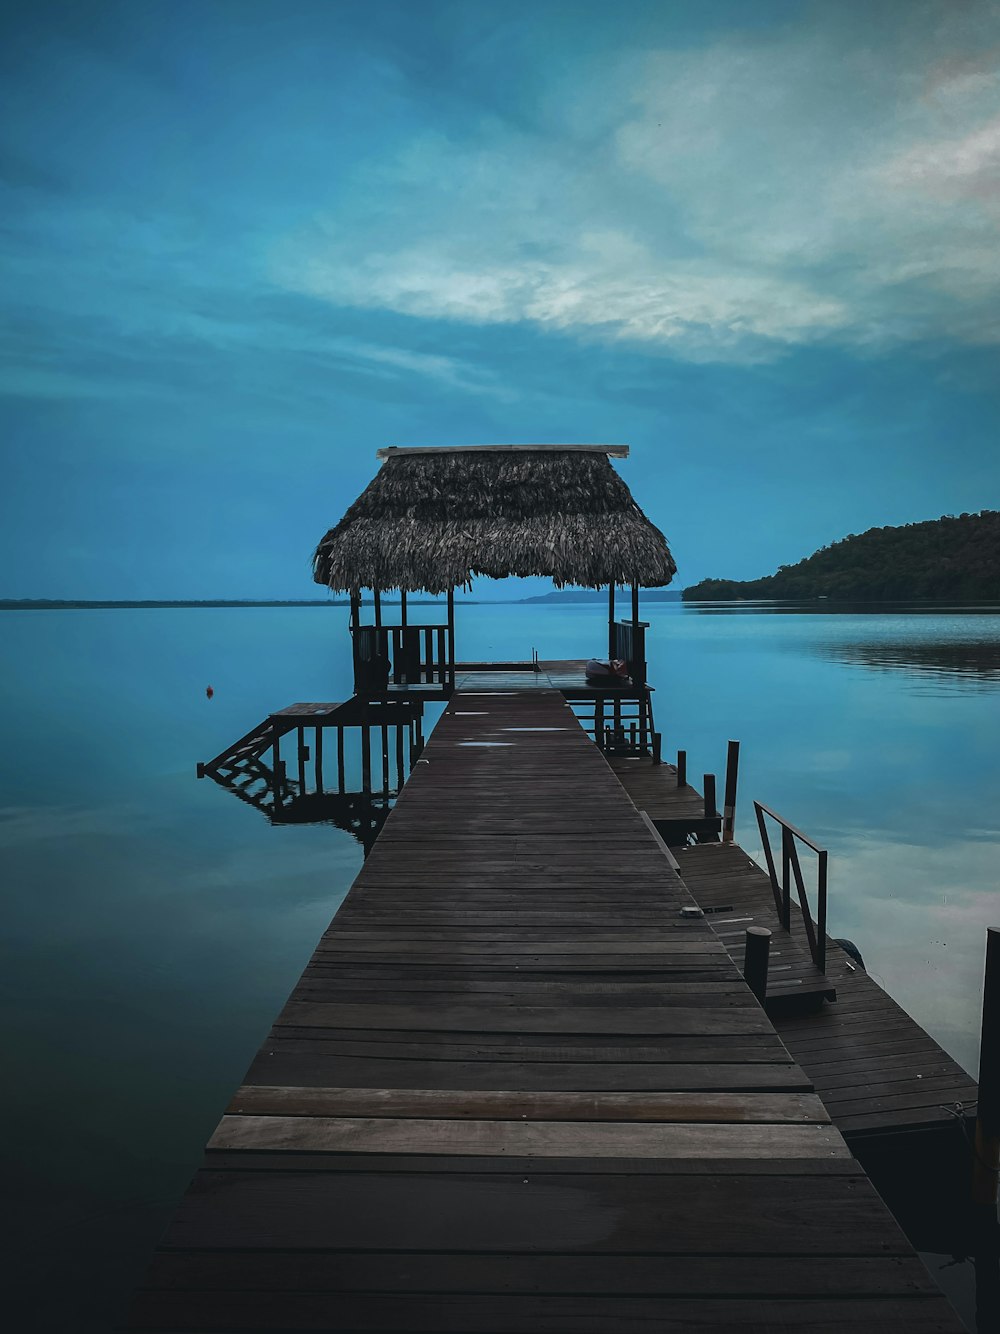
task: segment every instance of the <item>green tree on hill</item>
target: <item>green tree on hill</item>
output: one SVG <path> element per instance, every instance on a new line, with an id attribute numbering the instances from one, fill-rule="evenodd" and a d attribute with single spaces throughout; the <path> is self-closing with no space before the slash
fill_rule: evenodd
<path id="1" fill-rule="evenodd" d="M 820 597 L 857 600 L 939 598 L 1000 599 L 1000 512 L 987 510 L 896 527 L 873 528 L 859 535 L 850 535 L 792 565 L 783 565 L 772 575 L 749 581 L 707 579 L 682 591 L 684 600 L 803 599 Z"/>

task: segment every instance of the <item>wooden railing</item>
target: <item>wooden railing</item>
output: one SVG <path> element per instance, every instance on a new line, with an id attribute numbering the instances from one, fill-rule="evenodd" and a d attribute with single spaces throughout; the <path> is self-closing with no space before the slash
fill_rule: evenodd
<path id="1" fill-rule="evenodd" d="M 443 693 L 449 693 L 454 687 L 455 665 L 453 637 L 449 625 L 378 626 L 365 625 L 352 628 L 355 693 L 376 693 L 386 688 L 389 682 L 416 686 L 439 685 Z"/>
<path id="2" fill-rule="evenodd" d="M 634 685 L 641 686 L 646 684 L 646 674 L 645 631 L 649 623 L 623 620 L 612 622 L 611 647 L 611 658 L 624 660 L 627 664 L 629 676 Z"/>
<path id="3" fill-rule="evenodd" d="M 821 972 L 825 971 L 826 951 L 828 853 L 766 805 L 755 800 L 754 805 L 768 872 L 781 925 L 787 931 L 791 931 L 791 888 L 794 883 L 813 962 Z M 798 852 L 798 841 L 817 854 L 817 912 L 815 921 L 811 914 Z M 765 816 L 776 822 L 781 828 L 781 874 L 779 879 Z"/>

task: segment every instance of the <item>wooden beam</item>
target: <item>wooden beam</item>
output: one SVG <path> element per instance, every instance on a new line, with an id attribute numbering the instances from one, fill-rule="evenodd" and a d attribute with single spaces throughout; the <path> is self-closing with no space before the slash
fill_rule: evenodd
<path id="1" fill-rule="evenodd" d="M 625 458 L 629 456 L 629 446 L 612 444 L 487 444 L 481 445 L 425 447 L 389 447 L 378 449 L 375 456 L 379 459 L 386 459 L 398 455 L 459 453 L 472 452 L 558 452 L 601 453 L 610 457 Z"/>

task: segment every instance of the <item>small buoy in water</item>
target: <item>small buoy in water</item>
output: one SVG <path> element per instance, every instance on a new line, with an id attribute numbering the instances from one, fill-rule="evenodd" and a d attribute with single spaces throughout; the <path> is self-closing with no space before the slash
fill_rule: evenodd
<path id="1" fill-rule="evenodd" d="M 210 684 L 206 688 L 206 697 L 211 700 L 214 696 L 214 689 Z"/>

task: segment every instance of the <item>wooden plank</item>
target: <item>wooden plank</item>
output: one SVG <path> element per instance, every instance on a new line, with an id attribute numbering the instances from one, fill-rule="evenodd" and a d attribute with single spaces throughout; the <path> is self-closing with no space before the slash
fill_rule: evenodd
<path id="1" fill-rule="evenodd" d="M 284 1153 L 229 1151 L 205 1151 L 203 1171 L 286 1172 L 291 1168 L 329 1176 L 336 1173 L 402 1173 L 495 1176 L 560 1178 L 578 1176 L 623 1175 L 645 1175 L 651 1177 L 801 1177 L 810 1178 L 834 1176 L 865 1180 L 865 1172 L 855 1158 L 714 1158 L 710 1160 L 638 1158 L 485 1156 L 416 1154 L 297 1153 L 292 1160 Z M 689 1182 L 690 1188 L 700 1189 L 700 1181 Z"/>
<path id="2" fill-rule="evenodd" d="M 645 1035 L 619 1034 L 606 1037 L 583 1034 L 462 1033 L 443 1030 L 403 1030 L 323 1029 L 287 1027 L 274 1029 L 261 1055 L 303 1054 L 314 1059 L 326 1055 L 367 1055 L 385 1059 L 393 1055 L 414 1060 L 421 1056 L 442 1061 L 480 1059 L 493 1061 L 512 1060 L 519 1063 L 571 1061 L 578 1062 L 726 1063 L 748 1065 L 762 1062 L 792 1065 L 788 1052 L 773 1035 L 756 1035 L 752 1041 L 740 1035 L 724 1035 L 712 1038 L 701 1035 Z"/>
<path id="3" fill-rule="evenodd" d="M 815 1301 L 736 1298 L 728 1300 L 706 1292 L 686 1301 L 670 1295 L 657 1297 L 477 1294 L 327 1294 L 311 1292 L 180 1293 L 168 1290 L 144 1295 L 133 1313 L 139 1329 L 276 1330 L 380 1331 L 390 1334 L 403 1330 L 437 1334 L 604 1334 L 611 1330 L 689 1334 L 696 1330 L 745 1330 L 750 1334 L 781 1330 L 783 1334 L 845 1334 L 852 1329 L 890 1334 L 928 1334 L 960 1329 L 943 1297 L 913 1295 Z"/>
<path id="4" fill-rule="evenodd" d="M 518 1060 L 517 1084 L 523 1092 L 562 1091 L 746 1091 L 812 1092 L 813 1085 L 796 1065 L 767 1057 L 758 1061 L 734 1061 L 730 1063 L 693 1062 L 689 1065 L 673 1061 L 632 1063 L 607 1061 L 582 1064 L 566 1059 L 551 1062 Z M 510 1062 L 488 1059 L 470 1060 L 384 1059 L 323 1054 L 315 1048 L 307 1053 L 264 1052 L 253 1061 L 247 1076 L 251 1082 L 272 1084 L 363 1087 L 390 1085 L 399 1089 L 440 1088 L 494 1090 L 511 1084 Z"/>
<path id="5" fill-rule="evenodd" d="M 451 1154 L 577 1156 L 584 1155 L 662 1158 L 763 1157 L 850 1157 L 850 1152 L 838 1131 L 827 1125 L 693 1124 L 625 1121 L 559 1122 L 519 1120 L 425 1119 L 384 1116 L 373 1118 L 350 1117 L 225 1115 L 208 1142 L 209 1149 Z"/>
<path id="6" fill-rule="evenodd" d="M 938 1293 L 926 1270 L 916 1257 L 894 1256 L 888 1264 L 881 1257 L 849 1256 L 795 1257 L 793 1264 L 763 1265 L 759 1256 L 573 1255 L 478 1254 L 424 1252 L 411 1256 L 362 1253 L 259 1252 L 163 1253 L 155 1258 L 149 1277 L 151 1286 L 164 1290 L 238 1291 L 242 1288 L 279 1292 L 376 1292 L 396 1291 L 608 1294 L 694 1296 L 710 1292 L 718 1297 L 779 1296 L 805 1299 Z"/>
<path id="7" fill-rule="evenodd" d="M 465 1173 L 201 1171 L 163 1237 L 166 1248 L 222 1248 L 396 1250 L 586 1254 L 620 1253 L 834 1255 L 912 1255 L 911 1248 L 864 1177 L 811 1175 L 805 1187 L 801 1176 L 716 1175 L 703 1169 L 695 1190 L 686 1175 L 631 1173 L 557 1176 Z M 753 1235 L 747 1235 L 746 1218 L 754 1219 Z"/>
<path id="8" fill-rule="evenodd" d="M 439 1028 L 459 1032 L 515 1031 L 524 1033 L 657 1034 L 769 1034 L 770 1026 L 762 1010 L 739 1007 L 721 1011 L 682 1007 L 580 1008 L 510 1006 L 495 1012 L 476 1007 L 453 1004 L 429 1007 L 381 1005 L 342 1005 L 334 1003 L 290 1002 L 284 1009 L 277 1023 L 332 1028 L 345 1027 L 390 1028 L 398 1030 Z"/>
<path id="9" fill-rule="evenodd" d="M 829 1123 L 829 1116 L 818 1096 L 804 1094 L 787 1095 L 676 1093 L 557 1093 L 529 1095 L 517 1090 L 493 1090 L 471 1094 L 460 1090 L 349 1089 L 322 1087 L 276 1087 L 244 1085 L 236 1092 L 227 1110 L 231 1115 L 280 1116 L 433 1117 L 570 1121 L 587 1120 L 720 1123 Z"/>

